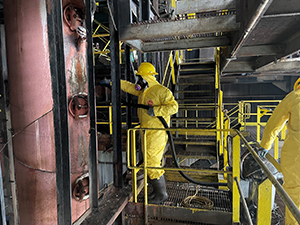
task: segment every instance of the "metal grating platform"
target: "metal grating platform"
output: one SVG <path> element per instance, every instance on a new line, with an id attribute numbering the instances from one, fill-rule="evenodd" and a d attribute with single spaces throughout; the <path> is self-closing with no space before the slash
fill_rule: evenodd
<path id="1" fill-rule="evenodd" d="M 196 186 L 198 189 L 197 197 L 198 196 L 206 197 L 212 201 L 214 205 L 211 211 L 232 212 L 231 192 L 226 190 L 222 190 L 204 186 L 198 186 L 198 188 L 196 184 L 187 183 L 174 182 L 166 181 L 167 190 L 169 197 L 165 202 L 160 205 L 166 206 L 170 206 L 183 207 L 181 203 L 185 198 L 189 196 L 193 196 L 196 192 Z M 144 200 L 144 188 L 138 196 L 138 202 L 143 204 Z M 148 189 L 148 193 L 153 192 L 151 187 L 149 184 Z"/>

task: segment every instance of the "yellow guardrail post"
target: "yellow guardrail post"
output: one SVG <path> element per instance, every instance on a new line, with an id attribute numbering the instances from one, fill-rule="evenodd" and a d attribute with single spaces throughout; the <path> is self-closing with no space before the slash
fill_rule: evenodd
<path id="1" fill-rule="evenodd" d="M 244 104 L 243 101 L 239 101 L 239 109 L 238 113 L 239 111 L 238 116 L 238 123 L 239 123 L 243 126 L 244 126 L 243 115 Z"/>
<path id="2" fill-rule="evenodd" d="M 109 106 L 109 125 L 110 135 L 112 135 L 112 106 Z"/>
<path id="3" fill-rule="evenodd" d="M 228 142 L 227 140 L 229 135 L 229 131 L 226 130 L 230 129 L 230 119 L 228 116 L 227 119 L 226 119 L 224 124 L 224 128 L 226 131 L 224 133 L 224 166 L 225 168 L 228 164 L 228 148 L 229 150 Z M 226 175 L 225 173 L 224 178 L 226 179 L 225 175 Z"/>
<path id="4" fill-rule="evenodd" d="M 260 112 L 260 108 L 261 107 L 257 106 L 257 140 L 256 140 L 258 144 L 260 141 L 260 119 L 261 117 Z"/>
<path id="5" fill-rule="evenodd" d="M 134 131 L 131 131 L 132 135 L 131 139 L 127 139 L 132 143 L 130 143 L 127 145 L 132 147 L 130 148 L 128 148 L 128 154 L 130 152 L 131 152 L 131 156 L 132 157 L 128 158 L 128 162 L 131 162 L 131 165 L 135 166 L 136 164 L 136 130 L 132 130 Z M 133 169 L 132 172 L 132 187 L 134 202 L 137 203 L 137 177 L 136 172 L 137 174 L 137 169 Z M 131 151 L 129 151 L 129 149 L 131 149 Z M 129 132 L 128 132 L 129 134 L 131 133 Z"/>
<path id="6" fill-rule="evenodd" d="M 170 61 L 171 71 L 172 79 L 172 83 L 175 84 L 176 83 L 175 78 L 174 65 L 173 60 L 173 56 L 171 53 Z"/>
<path id="7" fill-rule="evenodd" d="M 232 223 L 235 224 L 235 223 L 239 224 L 240 220 L 240 197 L 237 184 L 233 179 L 236 177 L 239 183 L 240 181 L 240 138 L 237 134 L 233 139 L 233 147 L 234 151 L 232 152 L 233 156 L 233 160 L 232 177 L 232 214 L 233 218 L 232 219 Z"/>
<path id="8" fill-rule="evenodd" d="M 268 179 L 267 179 L 261 183 L 258 188 L 258 196 L 257 215 L 257 225 L 262 225 L 271 224 L 271 217 L 272 197 L 272 184 L 270 180 Z"/>

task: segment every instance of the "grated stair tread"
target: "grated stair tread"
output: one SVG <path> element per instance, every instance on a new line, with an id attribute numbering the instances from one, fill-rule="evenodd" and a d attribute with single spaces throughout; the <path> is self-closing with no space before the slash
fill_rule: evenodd
<path id="1" fill-rule="evenodd" d="M 213 77 L 216 76 L 212 73 L 207 74 L 201 73 L 186 73 L 180 72 L 180 76 L 179 74 L 178 79 L 194 78 L 202 78 Z"/>
<path id="2" fill-rule="evenodd" d="M 174 117 L 170 119 L 173 121 L 206 121 L 211 122 L 216 120 L 216 118 L 215 117 L 205 118 L 199 118 L 201 117 L 196 118 L 180 117 Z"/>
<path id="3" fill-rule="evenodd" d="M 210 89 L 208 90 L 176 90 L 175 93 L 191 93 L 195 94 L 200 93 L 214 93 L 215 91 L 215 89 Z"/>

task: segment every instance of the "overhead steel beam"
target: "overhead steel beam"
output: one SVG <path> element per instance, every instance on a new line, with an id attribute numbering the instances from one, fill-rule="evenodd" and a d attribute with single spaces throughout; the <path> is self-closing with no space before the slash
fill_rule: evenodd
<path id="1" fill-rule="evenodd" d="M 142 42 L 138 40 L 133 40 L 127 41 L 128 44 L 142 52 L 160 52 L 174 50 L 193 49 L 200 48 L 215 47 L 219 47 L 228 46 L 230 43 L 228 38 L 224 36 L 220 37 L 215 37 L 199 38 L 183 39 L 179 39 L 167 41 L 151 42 Z"/>
<path id="2" fill-rule="evenodd" d="M 258 59 L 256 65 L 256 69 L 258 69 L 271 63 L 277 63 L 278 61 L 279 60 L 290 55 L 299 51 L 300 49 L 300 32 L 298 32 L 283 43 L 285 46 L 284 50 L 274 56 L 272 56 L 262 57 Z"/>
<path id="3" fill-rule="evenodd" d="M 165 22 L 152 23 L 148 23 L 137 25 L 132 25 L 121 27 L 120 32 L 120 40 L 122 41 L 139 39 L 144 40 L 158 39 L 162 38 L 178 36 L 185 36 L 193 34 L 202 34 L 218 32 L 228 32 L 235 31 L 240 27 L 236 22 L 236 15 L 225 15 L 227 16 L 222 16 L 202 18 L 189 20 L 181 20 Z"/>
<path id="4" fill-rule="evenodd" d="M 288 73 L 295 73 L 293 72 L 299 73 L 300 71 L 300 59 L 296 58 L 297 59 L 288 59 L 282 60 L 276 63 L 272 63 L 261 68 L 256 70 L 258 72 L 270 72 L 274 73 L 276 72 L 283 73 L 281 72 Z M 299 74 L 298 75 L 299 77 Z"/>
<path id="5" fill-rule="evenodd" d="M 229 74 L 236 73 L 249 73 L 254 72 L 254 62 L 250 61 L 231 61 L 233 62 L 229 63 L 225 70 L 224 69 L 223 73 L 225 76 L 227 72 Z"/>
<path id="6" fill-rule="evenodd" d="M 265 14 L 266 15 L 284 14 L 289 13 L 298 13 L 300 10 L 300 1 L 298 0 L 287 0 L 289 1 L 281 0 L 274 0 L 272 4 L 268 9 Z"/>
<path id="7" fill-rule="evenodd" d="M 252 32 L 260 20 L 271 4 L 273 0 L 262 0 L 258 5 L 251 18 L 247 24 L 242 34 L 238 39 L 237 43 L 234 45 L 229 57 L 227 59 L 222 69 L 222 73 L 225 70 L 228 65 L 232 60 L 233 59 L 235 59 L 238 52 L 241 48 Z"/>
<path id="8" fill-rule="evenodd" d="M 279 45 L 264 45 L 252 46 L 248 46 L 242 47 L 238 53 L 237 52 L 237 57 L 249 57 L 256 56 L 271 55 L 275 55 L 280 53 L 284 51 L 284 47 L 286 46 L 282 45 L 278 44 Z"/>
<path id="9" fill-rule="evenodd" d="M 217 1 L 205 0 L 198 1 L 200 0 L 191 0 L 187 1 L 178 1 L 176 2 L 175 15 L 181 14 L 185 14 L 201 12 L 205 12 L 222 10 L 227 9 L 235 9 L 236 7 L 236 0 L 221 0 Z"/>

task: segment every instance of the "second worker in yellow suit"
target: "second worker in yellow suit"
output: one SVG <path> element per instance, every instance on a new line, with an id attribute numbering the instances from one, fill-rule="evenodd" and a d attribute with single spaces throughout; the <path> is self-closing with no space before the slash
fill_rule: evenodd
<path id="1" fill-rule="evenodd" d="M 283 186 L 285 190 L 292 199 L 298 208 L 300 209 L 300 77 L 296 82 L 294 86 L 294 90 L 287 95 L 278 105 L 275 109 L 272 115 L 269 119 L 264 130 L 263 137 L 260 144 L 263 149 L 258 150 L 258 155 L 265 155 L 272 145 L 276 137 L 282 129 L 286 122 L 288 120 L 287 129 L 287 133 L 286 138 L 283 145 L 281 153 L 281 165 L 283 176 L 284 182 Z M 286 212 L 285 225 L 293 225 L 298 224 L 297 222 L 289 210 L 286 207 Z"/>
<path id="2" fill-rule="evenodd" d="M 162 116 L 169 125 L 170 123 L 170 116 L 178 112 L 178 105 L 172 93 L 169 89 L 158 83 L 154 75 L 157 75 L 154 67 L 151 63 L 143 62 L 139 67 L 136 75 L 136 83 L 134 84 L 124 80 L 121 80 L 121 89 L 125 92 L 138 96 L 138 104 L 148 105 L 151 109 L 147 110 L 142 108 L 137 108 L 138 117 L 140 122 L 141 128 L 165 128 L 161 122 L 156 116 Z M 165 130 L 146 130 L 146 137 L 147 167 L 161 167 L 161 163 L 168 138 L 167 134 Z M 157 170 L 149 169 L 147 173 L 154 191 L 149 197 L 149 203 L 158 204 L 166 200 L 168 197 L 166 190 L 164 175 L 164 170 Z"/>

